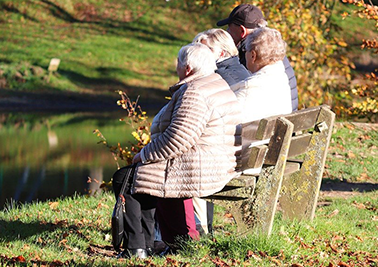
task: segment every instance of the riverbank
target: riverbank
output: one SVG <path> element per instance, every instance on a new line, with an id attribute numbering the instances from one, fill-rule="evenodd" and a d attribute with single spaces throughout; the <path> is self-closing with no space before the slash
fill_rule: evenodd
<path id="1" fill-rule="evenodd" d="M 57 92 L 51 91 L 45 91 L 29 92 L 13 90 L 0 89 L 0 112 L 70 112 L 87 111 L 91 112 L 100 111 L 116 111 L 121 108 L 116 104 L 119 99 L 119 95 L 116 93 L 98 94 L 74 93 L 76 92 L 62 91 Z M 144 98 L 140 97 L 139 102 L 144 110 L 159 110 L 166 102 L 164 95 L 168 93 L 159 90 L 154 90 L 154 92 L 150 94 L 152 98 Z M 137 97 L 134 92 L 130 98 L 136 101 Z"/>

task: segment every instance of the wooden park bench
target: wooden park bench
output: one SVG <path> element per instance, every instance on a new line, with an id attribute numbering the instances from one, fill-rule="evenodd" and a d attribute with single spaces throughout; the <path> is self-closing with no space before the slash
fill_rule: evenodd
<path id="1" fill-rule="evenodd" d="M 242 124 L 242 149 L 238 165 L 239 170 L 244 172 L 238 177 L 233 179 L 219 192 L 206 198 L 208 200 L 225 207 L 233 216 L 237 224 L 239 231 L 256 230 L 269 234 L 271 233 L 278 201 L 284 218 L 313 219 L 318 198 L 327 151 L 332 132 L 335 114 L 325 106 L 320 106 L 294 112 L 290 114 L 265 118 L 259 121 Z M 257 172 L 253 173 L 253 169 L 257 169 Z"/>

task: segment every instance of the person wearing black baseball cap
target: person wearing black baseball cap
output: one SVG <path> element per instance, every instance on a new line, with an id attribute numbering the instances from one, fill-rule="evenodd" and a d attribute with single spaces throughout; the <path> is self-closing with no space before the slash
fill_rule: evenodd
<path id="1" fill-rule="evenodd" d="M 227 18 L 217 22 L 217 26 L 223 26 L 228 25 L 227 31 L 229 32 L 233 39 L 238 49 L 239 53 L 239 58 L 240 62 L 246 67 L 246 60 L 245 56 L 246 52 L 246 37 L 258 28 L 266 27 L 268 23 L 265 19 L 261 10 L 256 6 L 249 4 L 241 4 L 233 9 Z M 285 66 L 285 71 L 288 77 L 288 82 L 291 88 L 291 92 L 292 110 L 294 111 L 298 109 L 298 97 L 297 84 L 294 71 L 288 60 L 286 56 L 283 61 Z"/>

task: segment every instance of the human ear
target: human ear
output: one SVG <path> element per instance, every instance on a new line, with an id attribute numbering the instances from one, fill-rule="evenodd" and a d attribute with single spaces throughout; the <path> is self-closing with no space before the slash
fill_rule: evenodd
<path id="1" fill-rule="evenodd" d="M 251 50 L 251 59 L 253 64 L 256 60 L 257 56 L 257 55 L 255 51 L 253 50 Z"/>
<path id="2" fill-rule="evenodd" d="M 192 73 L 192 69 L 188 64 L 185 69 L 185 73 L 186 77 L 190 76 Z"/>
<path id="3" fill-rule="evenodd" d="M 240 27 L 241 35 L 242 39 L 246 37 L 247 35 L 247 31 L 248 33 L 247 29 L 248 28 L 246 28 L 242 25 L 240 25 Z"/>

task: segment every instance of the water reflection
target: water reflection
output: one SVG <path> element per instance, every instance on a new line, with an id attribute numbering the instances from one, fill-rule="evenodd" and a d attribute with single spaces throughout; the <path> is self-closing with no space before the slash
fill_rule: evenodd
<path id="1" fill-rule="evenodd" d="M 0 114 L 0 208 L 2 208 L 13 200 L 19 202 L 30 202 L 36 200 L 54 199 L 63 196 L 69 196 L 77 193 L 81 194 L 97 192 L 102 181 L 108 182 L 116 169 L 116 165 L 112 156 L 104 146 L 96 144 L 99 140 L 91 133 L 95 129 L 99 128 L 110 143 L 117 143 L 126 144 L 127 140 L 131 139 L 130 130 L 117 120 L 123 116 L 120 112 L 105 114 L 90 114 L 86 113 L 53 115 L 37 114 Z"/>

